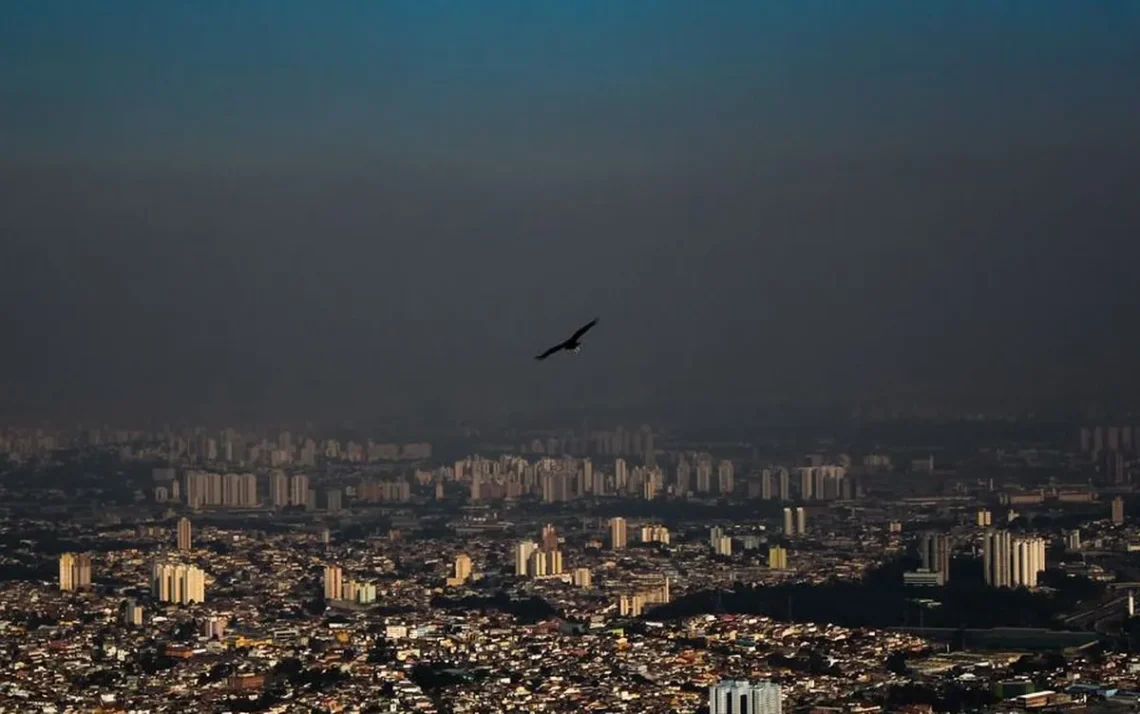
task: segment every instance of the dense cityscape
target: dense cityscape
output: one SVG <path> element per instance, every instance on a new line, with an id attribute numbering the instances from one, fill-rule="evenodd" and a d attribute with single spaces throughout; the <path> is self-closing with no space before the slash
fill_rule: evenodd
<path id="1" fill-rule="evenodd" d="M 0 3 L 0 714 L 879 714 L 1140 713 L 1140 331 L 1135 269 L 1140 263 L 1140 0 L 877 0 L 873 2 L 558 2 L 25 0 Z"/>
<path id="2" fill-rule="evenodd" d="M 1030 707 L 1069 711 L 1136 705 L 1140 692 L 1132 587 L 1140 588 L 1140 535 L 1129 519 L 1139 431 L 1121 421 L 1059 427 L 1007 419 L 965 421 L 881 421 L 861 437 L 801 434 L 747 442 L 701 442 L 648 426 L 483 433 L 465 426 L 464 441 L 440 440 L 468 455 L 440 453 L 431 442 L 401 443 L 279 430 L 9 428 L 0 433 L 3 592 L 0 598 L 0 711 L 101 712 L 485 712 L 504 711 L 755 712 L 998 711 Z"/>

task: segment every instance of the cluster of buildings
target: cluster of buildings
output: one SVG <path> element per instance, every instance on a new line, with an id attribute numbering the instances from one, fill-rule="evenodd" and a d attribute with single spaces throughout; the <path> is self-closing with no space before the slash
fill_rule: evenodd
<path id="1" fill-rule="evenodd" d="M 58 523 L 60 537 L 77 544 L 57 562 L 14 534 L 45 528 L 11 519 L 2 525 L 16 547 L 0 555 L 0 562 L 34 574 L 0 584 L 0 628 L 16 646 L 0 650 L 0 708 L 41 709 L 225 710 L 241 697 L 265 697 L 322 710 L 356 712 L 361 702 L 431 712 L 444 700 L 451 711 L 525 710 L 539 700 L 555 711 L 673 712 L 708 706 L 710 712 L 877 711 L 888 688 L 917 680 L 947 684 L 935 644 L 913 635 L 719 613 L 669 622 L 653 621 L 654 608 L 689 594 L 730 590 L 740 583 L 762 585 L 860 579 L 868 567 L 916 553 L 919 568 L 902 576 L 909 585 L 946 586 L 956 557 L 967 556 L 989 586 L 1038 588 L 1051 539 L 1078 555 L 1140 548 L 1140 537 L 1126 526 L 1123 489 L 1110 506 L 1094 497 L 1063 501 L 1096 516 L 1079 530 L 1036 531 L 1017 518 L 1040 503 L 1026 489 L 933 467 L 933 457 L 897 454 L 898 463 L 912 464 L 901 479 L 887 454 L 786 456 L 766 462 L 673 448 L 649 430 L 623 429 L 524 441 L 519 453 L 429 464 L 430 446 L 230 434 L 166 434 L 152 443 L 138 434 L 87 434 L 84 448 L 116 449 L 153 469 L 153 498 Z M 1007 664 L 992 658 L 984 665 L 953 658 L 956 680 L 987 687 L 1008 678 Z M 2 444 L 38 456 L 67 440 L 23 434 Z M 1094 465 L 1062 455 L 1017 452 L 1023 463 Z M 906 676 L 885 667 L 887 657 L 903 650 L 916 665 Z M 1005 469 L 1014 457 L 1003 452 L 977 458 Z M 425 669 L 446 673 L 443 685 L 417 679 Z M 1107 682 L 1110 675 L 1089 665 L 1086 676 Z M 1067 692 L 1072 682 L 1051 681 L 1049 692 Z M 324 691 L 312 684 L 324 678 L 337 683 Z"/>

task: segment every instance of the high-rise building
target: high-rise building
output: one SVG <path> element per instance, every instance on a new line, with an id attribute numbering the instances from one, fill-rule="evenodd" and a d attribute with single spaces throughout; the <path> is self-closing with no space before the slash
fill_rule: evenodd
<path id="1" fill-rule="evenodd" d="M 228 508 L 238 507 L 240 505 L 241 493 L 241 480 L 238 474 L 234 473 L 227 473 L 222 476 L 222 505 Z"/>
<path id="2" fill-rule="evenodd" d="M 178 521 L 177 532 L 177 549 L 182 552 L 187 552 L 191 550 L 192 544 L 192 528 L 190 520 L 184 517 Z"/>
<path id="3" fill-rule="evenodd" d="M 666 545 L 670 543 L 670 533 L 666 527 L 658 525 L 644 525 L 641 530 L 641 541 L 644 543 L 661 543 Z"/>
<path id="4" fill-rule="evenodd" d="M 130 626 L 139 626 L 143 624 L 144 610 L 134 599 L 129 599 L 122 602 L 120 609 L 120 618 L 123 625 Z"/>
<path id="5" fill-rule="evenodd" d="M 551 524 L 546 524 L 542 531 L 541 541 L 543 550 L 548 551 L 553 551 L 558 549 L 558 536 L 555 527 Z"/>
<path id="6" fill-rule="evenodd" d="M 1009 587 L 1012 582 L 1010 567 L 1012 556 L 1012 537 L 1010 533 L 1005 531 L 993 531 L 985 534 L 983 542 L 983 562 L 985 583 L 993 587 Z"/>
<path id="7" fill-rule="evenodd" d="M 990 527 L 992 524 L 992 513 L 988 510 L 982 509 L 977 512 L 976 522 L 979 527 Z"/>
<path id="8" fill-rule="evenodd" d="M 675 493 L 679 496 L 684 496 L 691 490 L 691 469 L 689 463 L 682 458 L 678 463 L 676 468 L 675 485 Z"/>
<path id="9" fill-rule="evenodd" d="M 775 496 L 775 480 L 771 469 L 763 469 L 759 475 L 759 494 L 761 499 L 766 500 L 772 500 Z"/>
<path id="10" fill-rule="evenodd" d="M 778 494 L 779 500 L 786 502 L 791 500 L 790 475 L 787 469 L 781 467 L 778 471 Z"/>
<path id="11" fill-rule="evenodd" d="M 250 473 L 246 473 L 239 476 L 239 506 L 243 508 L 253 508 L 259 506 L 257 482 L 257 475 Z"/>
<path id="12" fill-rule="evenodd" d="M 780 546 L 772 546 L 769 548 L 768 561 L 768 567 L 772 569 L 777 569 L 781 570 L 788 569 L 787 550 Z"/>
<path id="13" fill-rule="evenodd" d="M 790 507 L 785 507 L 783 510 L 783 531 L 785 536 L 790 537 L 796 534 L 794 515 L 794 510 Z"/>
<path id="14" fill-rule="evenodd" d="M 323 582 L 324 599 L 327 601 L 340 600 L 344 584 L 344 579 L 343 572 L 340 566 L 334 565 L 326 565 L 324 569 Z"/>
<path id="15" fill-rule="evenodd" d="M 709 688 L 709 714 L 782 714 L 781 690 L 779 685 L 765 681 L 754 683 L 743 681 L 723 680 Z"/>
<path id="16" fill-rule="evenodd" d="M 703 459 L 697 462 L 696 471 L 696 492 L 702 494 L 707 493 L 711 491 L 711 480 L 712 466 L 709 461 Z"/>
<path id="17" fill-rule="evenodd" d="M 295 474 L 290 478 L 289 505 L 296 506 L 309 507 L 309 493 L 310 491 L 309 478 L 306 474 Z"/>
<path id="18" fill-rule="evenodd" d="M 1039 573 L 1046 569 L 1046 546 L 1044 538 L 1034 537 L 1024 537 L 1014 539 L 1008 531 L 992 531 L 985 535 L 983 545 L 983 556 L 984 574 L 986 583 L 994 587 L 1022 587 L 1033 588 L 1037 586 Z"/>
<path id="19" fill-rule="evenodd" d="M 919 542 L 919 553 L 923 569 L 941 574 L 943 583 L 949 582 L 951 541 L 948 536 L 941 534 L 924 534 Z"/>
<path id="20" fill-rule="evenodd" d="M 715 550 L 719 540 L 724 533 L 723 529 L 717 525 L 709 529 L 709 546 Z"/>
<path id="21" fill-rule="evenodd" d="M 591 571 L 587 568 L 581 567 L 575 569 L 572 574 L 572 582 L 575 587 L 590 588 L 592 583 Z"/>
<path id="22" fill-rule="evenodd" d="M 547 554 L 540 549 L 531 552 L 527 565 L 527 574 L 532 577 L 544 577 L 549 575 Z"/>
<path id="23" fill-rule="evenodd" d="M 1039 573 L 1045 569 L 1046 551 L 1046 545 L 1043 538 L 1018 538 L 1013 541 L 1011 553 L 1012 561 L 1010 570 L 1013 578 L 1013 585 L 1029 588 L 1037 587 Z"/>
<path id="24" fill-rule="evenodd" d="M 800 535 L 806 534 L 806 512 L 804 507 L 797 507 L 795 512 L 796 518 L 796 532 Z"/>
<path id="25" fill-rule="evenodd" d="M 610 518 L 609 527 L 610 525 L 610 543 L 611 549 L 615 550 L 624 549 L 627 544 L 627 528 L 625 519 L 620 517 Z"/>
<path id="26" fill-rule="evenodd" d="M 654 500 L 657 495 L 657 480 L 650 475 L 649 477 L 645 479 L 642 488 L 642 495 L 645 500 Z"/>
<path id="27" fill-rule="evenodd" d="M 92 570 L 91 563 L 91 555 L 84 553 L 79 554 L 71 553 L 63 553 L 59 559 L 59 586 L 61 591 L 72 592 L 90 587 Z"/>
<path id="28" fill-rule="evenodd" d="M 728 460 L 722 460 L 718 465 L 717 476 L 718 474 L 718 490 L 721 495 L 731 495 L 734 489 L 734 467 L 732 462 Z"/>
<path id="29" fill-rule="evenodd" d="M 532 541 L 521 541 L 515 547 L 515 575 L 525 577 L 528 573 L 528 567 L 531 555 L 538 549 L 538 544 Z"/>
<path id="30" fill-rule="evenodd" d="M 731 556 L 732 552 L 732 540 L 730 536 L 724 535 L 720 535 L 716 540 L 713 546 L 714 550 L 717 555 L 727 556 Z"/>
<path id="31" fill-rule="evenodd" d="M 288 477 L 282 471 L 274 471 L 270 478 L 270 499 L 274 508 L 283 508 L 289 505 L 290 490 Z"/>
<path id="32" fill-rule="evenodd" d="M 1119 526 L 1124 523 L 1124 502 L 1121 496 L 1116 496 L 1111 503 L 1111 520 L 1113 525 Z"/>
<path id="33" fill-rule="evenodd" d="M 621 458 L 617 458 L 614 463 L 615 481 L 615 488 L 620 493 L 624 493 L 628 485 L 629 473 L 627 462 Z"/>
<path id="34" fill-rule="evenodd" d="M 797 468 L 801 498 L 806 501 L 816 498 L 814 491 L 816 467 L 809 466 Z"/>
<path id="35" fill-rule="evenodd" d="M 549 575 L 561 575 L 563 572 L 563 560 L 562 553 L 557 550 L 545 552 L 547 563 L 547 571 Z"/>
<path id="36" fill-rule="evenodd" d="M 327 511 L 330 513 L 335 513 L 340 511 L 342 507 L 342 491 L 339 489 L 329 489 L 326 493 L 326 501 Z"/>
<path id="37" fill-rule="evenodd" d="M 205 581 L 204 572 L 196 567 L 178 563 L 155 563 L 152 568 L 151 585 L 152 596 L 158 601 L 183 604 L 200 603 L 205 601 L 204 593 Z"/>
<path id="38" fill-rule="evenodd" d="M 471 559 L 468 555 L 461 553 L 456 558 L 454 564 L 453 576 L 447 580 L 447 584 L 454 587 L 466 583 L 470 577 L 472 572 L 472 563 Z"/>
<path id="39" fill-rule="evenodd" d="M 216 616 L 209 616 L 203 623 L 202 631 L 203 637 L 208 640 L 213 639 L 220 640 L 224 638 L 227 621 L 226 617 Z"/>

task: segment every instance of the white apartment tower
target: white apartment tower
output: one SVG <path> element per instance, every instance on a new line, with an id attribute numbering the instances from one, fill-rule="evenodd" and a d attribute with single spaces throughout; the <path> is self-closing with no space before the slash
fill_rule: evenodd
<path id="1" fill-rule="evenodd" d="M 754 683 L 746 681 L 723 680 L 717 684 L 709 687 L 709 714 L 782 714 L 781 690 L 779 685 L 765 681 Z"/>

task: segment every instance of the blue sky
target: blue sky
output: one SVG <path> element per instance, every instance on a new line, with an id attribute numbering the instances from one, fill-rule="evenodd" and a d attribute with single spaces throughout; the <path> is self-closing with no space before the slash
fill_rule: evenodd
<path id="1" fill-rule="evenodd" d="M 0 405 L 78 403 L 176 410 L 206 394 L 217 410 L 338 410 L 420 399 L 514 406 L 676 399 L 835 399 L 929 392 L 956 395 L 1140 394 L 1139 294 L 1130 269 L 1140 262 L 1140 130 L 1140 3 L 1135 0 L 857 0 L 774 2 L 719 0 L 359 0 L 25 0 L 0 3 L 0 304 L 20 306 L 0 313 Z M 563 329 L 602 316 L 583 358 L 534 373 L 529 356 Z"/>
<path id="2" fill-rule="evenodd" d="M 1139 4 L 1132 2 L 985 1 L 971 2 L 614 2 L 435 1 L 315 2 L 300 0 L 161 2 L 41 0 L 7 4 L 0 14 L 0 124 L 7 153 L 145 156 L 200 161 L 370 153 L 415 162 L 471 163 L 476 169 L 513 164 L 541 174 L 584 162 L 645 165 L 755 152 L 762 156 L 850 154 L 858 151 L 993 149 L 1000 145 L 1135 141 L 1132 128 L 1140 117 Z"/>

